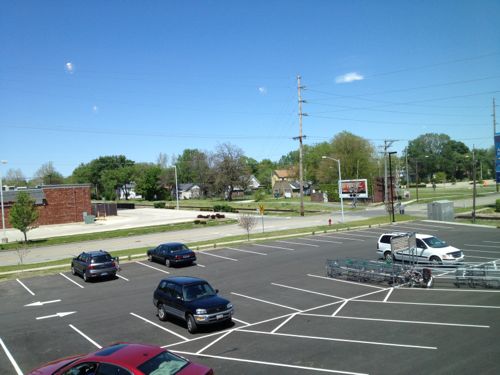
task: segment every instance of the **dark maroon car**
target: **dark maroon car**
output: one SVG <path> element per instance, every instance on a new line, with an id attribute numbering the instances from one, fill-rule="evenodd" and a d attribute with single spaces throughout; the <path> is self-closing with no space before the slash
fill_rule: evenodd
<path id="1" fill-rule="evenodd" d="M 85 355 L 80 355 L 68 357 L 48 363 L 37 369 L 32 370 L 28 375 L 142 375 L 159 374 L 196 375 L 213 375 L 213 370 L 205 366 L 193 363 L 162 348 L 150 345 L 125 343 L 119 343 L 101 349 L 95 352 Z"/>

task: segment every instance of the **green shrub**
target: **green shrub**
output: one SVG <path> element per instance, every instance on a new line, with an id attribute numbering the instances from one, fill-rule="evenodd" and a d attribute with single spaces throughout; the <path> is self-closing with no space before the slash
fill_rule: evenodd
<path id="1" fill-rule="evenodd" d="M 164 201 L 158 201 L 153 203 L 154 208 L 165 208 L 166 204 L 166 202 Z"/>
<path id="2" fill-rule="evenodd" d="M 500 212 L 500 199 L 497 199 L 496 202 L 496 206 L 495 210 L 496 212 Z"/>
<path id="3" fill-rule="evenodd" d="M 225 204 L 219 204 L 213 206 L 213 211 L 216 212 L 237 212 L 234 208 L 229 205 Z"/>
<path id="4" fill-rule="evenodd" d="M 263 201 L 266 197 L 266 193 L 263 189 L 259 189 L 257 190 L 256 190 L 253 197 L 256 202 L 258 202 Z"/>

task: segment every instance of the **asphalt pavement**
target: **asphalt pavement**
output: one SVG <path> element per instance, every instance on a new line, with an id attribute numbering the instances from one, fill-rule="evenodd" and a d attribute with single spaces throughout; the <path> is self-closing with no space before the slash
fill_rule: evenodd
<path id="1" fill-rule="evenodd" d="M 112 251 L 144 247 L 152 247 L 164 242 L 177 241 L 185 243 L 219 239 L 224 243 L 224 237 L 247 234 L 245 230 L 236 224 L 231 225 L 165 232 L 103 240 L 89 241 L 60 245 L 31 248 L 27 253 L 23 254 L 23 264 L 29 264 L 64 259 L 78 254 L 83 251 L 101 249 Z M 200 211 L 142 208 L 133 210 L 120 210 L 117 216 L 111 216 L 97 220 L 95 224 L 74 223 L 70 224 L 41 226 L 28 232 L 28 239 L 36 239 L 85 233 L 92 233 L 120 229 L 185 222 L 195 220 L 198 214 L 208 214 Z M 339 206 L 330 214 L 298 216 L 264 216 L 263 223 L 260 219 L 252 233 L 311 227 L 321 225 L 326 225 L 331 218 L 333 223 L 338 223 L 342 220 Z M 343 220 L 347 223 L 372 217 L 387 215 L 383 205 L 365 207 L 361 210 L 345 210 Z M 20 263 L 19 252 L 14 250 L 0 251 L 0 265 L 16 265 Z M 406 214 L 422 217 L 427 217 L 427 204 L 409 204 L 405 209 Z M 491 203 L 500 198 L 500 194 L 493 194 L 488 196 L 477 198 L 476 205 Z M 10 242 L 22 239 L 22 234 L 16 229 L 7 229 L 6 235 Z M 454 202 L 455 207 L 467 207 L 471 205 L 471 200 L 464 199 Z M 226 214 L 226 217 L 237 218 L 238 214 Z"/>

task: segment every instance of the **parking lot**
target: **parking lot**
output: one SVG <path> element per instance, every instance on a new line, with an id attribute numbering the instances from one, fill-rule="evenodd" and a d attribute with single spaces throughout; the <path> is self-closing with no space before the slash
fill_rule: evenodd
<path id="1" fill-rule="evenodd" d="M 118 279 L 85 283 L 82 279 L 68 272 L 47 276 L 8 281 L 0 284 L 0 374 L 24 374 L 45 362 L 76 353 L 85 353 L 118 341 L 150 343 L 163 346 L 192 360 L 213 367 L 216 374 L 310 374 L 318 372 L 348 374 L 413 374 L 418 373 L 447 374 L 498 374 L 500 345 L 500 289 L 456 288 L 452 283 L 438 278 L 433 289 L 392 288 L 388 285 L 365 284 L 328 278 L 325 272 L 325 260 L 345 257 L 375 259 L 376 242 L 381 233 L 392 231 L 414 231 L 436 235 L 464 251 L 467 261 L 479 262 L 500 261 L 500 238 L 498 229 L 474 227 L 421 221 L 382 227 L 315 235 L 256 244 L 247 244 L 198 252 L 198 264 L 192 267 L 168 268 L 160 264 L 140 261 L 123 264 Z M 161 279 L 170 275 L 185 275 L 205 278 L 236 307 L 233 327 L 212 327 L 191 336 L 182 321 L 159 322 L 152 301 L 153 291 Z"/>

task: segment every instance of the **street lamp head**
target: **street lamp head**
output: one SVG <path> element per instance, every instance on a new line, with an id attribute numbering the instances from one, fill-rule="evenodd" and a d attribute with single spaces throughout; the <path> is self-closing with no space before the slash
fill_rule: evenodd
<path id="1" fill-rule="evenodd" d="M 7 160 L 1 160 L 0 163 L 3 164 L 7 164 Z"/>

